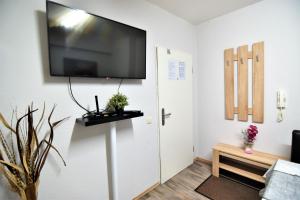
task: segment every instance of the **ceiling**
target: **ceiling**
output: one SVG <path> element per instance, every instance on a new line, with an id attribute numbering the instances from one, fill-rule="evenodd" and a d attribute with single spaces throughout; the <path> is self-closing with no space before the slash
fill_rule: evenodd
<path id="1" fill-rule="evenodd" d="M 147 0 L 147 1 L 160 7 L 177 16 L 182 18 L 191 23 L 197 25 L 202 22 L 228 13 L 233 11 L 247 6 L 258 2 L 263 0 Z"/>

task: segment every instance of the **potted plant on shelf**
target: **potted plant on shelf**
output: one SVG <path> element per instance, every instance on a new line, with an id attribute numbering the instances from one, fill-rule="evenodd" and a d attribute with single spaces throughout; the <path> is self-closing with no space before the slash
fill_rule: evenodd
<path id="1" fill-rule="evenodd" d="M 111 112 L 122 113 L 124 111 L 124 107 L 128 105 L 128 100 L 127 96 L 124 95 L 118 92 L 118 93 L 112 96 L 109 100 L 106 106 L 106 110 L 109 112 Z"/>
<path id="2" fill-rule="evenodd" d="M 258 135 L 258 130 L 256 126 L 252 125 L 251 125 L 246 129 L 242 131 L 242 132 L 244 136 L 244 143 L 245 149 L 245 153 L 252 154 L 253 152 L 252 145 L 253 147 L 254 142 L 256 139 L 257 133 Z"/>
<path id="3" fill-rule="evenodd" d="M 0 112 L 0 122 L 7 130 L 6 135 L 0 128 L 0 171 L 6 178 L 13 191 L 17 192 L 21 200 L 37 200 L 38 187 L 40 175 L 49 153 L 50 149 L 54 150 L 62 160 L 65 166 L 66 166 L 65 162 L 59 152 L 52 144 L 54 136 L 54 128 L 62 122 L 65 118 L 55 122 L 51 122 L 51 119 L 55 106 L 52 109 L 47 119 L 48 125 L 50 130 L 46 134 L 41 141 L 38 137 L 38 134 L 43 126 L 45 110 L 45 104 L 42 113 L 36 124 L 34 124 L 33 115 L 38 109 L 33 109 L 33 105 L 28 106 L 27 113 L 18 118 L 16 112 L 13 111 L 13 118 L 9 123 Z M 14 127 L 12 121 L 16 121 Z"/>

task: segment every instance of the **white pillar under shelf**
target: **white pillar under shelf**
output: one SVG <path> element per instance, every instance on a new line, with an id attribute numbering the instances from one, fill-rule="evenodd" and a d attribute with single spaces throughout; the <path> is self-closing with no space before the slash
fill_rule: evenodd
<path id="1" fill-rule="evenodd" d="M 110 194 L 110 200 L 118 200 L 118 182 L 117 177 L 118 179 L 117 166 L 117 153 L 116 134 L 116 122 L 110 122 L 110 131 L 107 136 L 108 138 L 108 140 L 107 140 L 109 148 L 106 148 L 109 150 L 110 156 L 110 166 L 111 170 L 107 170 L 111 173 L 108 177 L 109 178 L 111 178 L 111 184 L 109 184 Z"/>
<path id="2" fill-rule="evenodd" d="M 79 118 L 76 119 L 76 123 L 78 123 L 84 126 L 92 126 L 100 124 L 109 123 L 110 123 L 110 131 L 106 133 L 106 141 L 107 161 L 107 168 L 109 185 L 109 200 L 119 200 L 118 187 L 117 158 L 117 149 L 116 132 L 117 134 L 116 127 L 116 121 L 117 121 L 134 118 L 138 117 L 142 117 L 144 114 L 140 111 L 127 111 L 120 115 L 108 115 L 100 117 L 101 116 L 94 116 Z"/>

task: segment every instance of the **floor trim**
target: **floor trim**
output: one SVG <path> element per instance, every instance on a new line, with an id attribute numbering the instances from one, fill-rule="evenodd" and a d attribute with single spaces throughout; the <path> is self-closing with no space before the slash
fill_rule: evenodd
<path id="1" fill-rule="evenodd" d="M 153 190 L 161 184 L 158 182 L 156 183 L 147 189 L 143 192 L 137 196 L 133 198 L 133 200 L 137 200 L 144 196 L 145 195 Z"/>
<path id="2" fill-rule="evenodd" d="M 147 189 L 143 192 L 141 193 L 137 196 L 132 199 L 134 200 L 138 200 L 145 195 L 153 190 L 161 184 L 158 182 L 156 183 Z M 198 161 L 209 165 L 212 165 L 212 161 L 199 157 L 195 157 L 194 160 L 194 161 Z"/>
<path id="3" fill-rule="evenodd" d="M 205 159 L 200 157 L 196 157 L 195 156 L 194 161 L 198 161 L 209 165 L 212 165 L 212 161 L 210 160 Z"/>

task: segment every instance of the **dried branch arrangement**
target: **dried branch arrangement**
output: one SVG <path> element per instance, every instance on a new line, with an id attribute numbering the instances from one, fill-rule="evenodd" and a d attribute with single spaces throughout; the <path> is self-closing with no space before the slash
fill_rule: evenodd
<path id="1" fill-rule="evenodd" d="M 23 116 L 19 117 L 17 116 L 16 112 L 13 112 L 13 116 L 9 124 L 0 112 L 0 122 L 7 130 L 6 136 L 0 128 L 0 140 L 1 144 L 0 153 L 0 171 L 6 178 L 13 191 L 17 192 L 22 200 L 36 200 L 40 175 L 49 153 L 50 149 L 53 149 L 59 156 L 62 160 L 65 166 L 66 166 L 65 162 L 57 149 L 52 144 L 54 136 L 54 128 L 67 118 L 52 123 L 51 118 L 55 108 L 55 105 L 52 109 L 47 119 L 50 130 L 40 142 L 37 134 L 39 133 L 44 122 L 45 108 L 45 104 L 40 117 L 36 125 L 34 125 L 33 118 L 33 114 L 39 109 L 33 109 L 33 105 L 30 105 Z M 13 128 L 13 121 L 15 121 L 15 128 Z"/>

